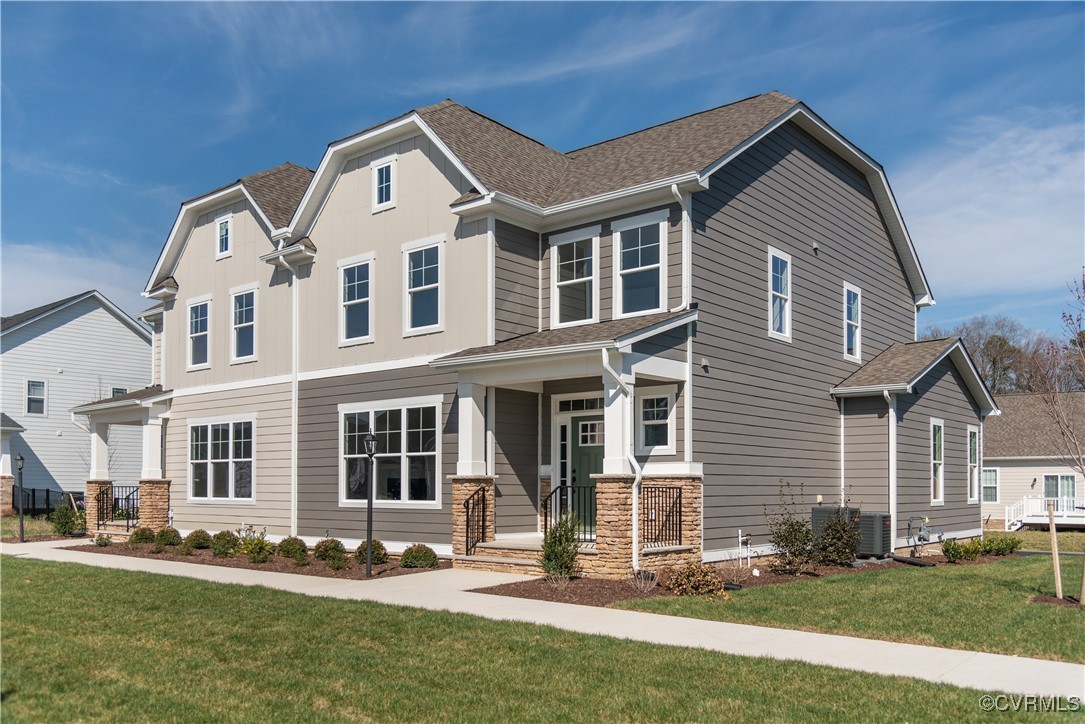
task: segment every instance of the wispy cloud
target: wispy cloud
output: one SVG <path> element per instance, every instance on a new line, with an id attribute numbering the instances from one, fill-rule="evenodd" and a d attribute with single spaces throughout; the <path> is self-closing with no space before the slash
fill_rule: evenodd
<path id="1" fill-rule="evenodd" d="M 180 192 L 176 186 L 161 184 L 148 184 L 127 180 L 109 170 L 89 167 L 73 163 L 62 162 L 20 151 L 9 150 L 4 153 L 3 162 L 10 170 L 25 174 L 47 178 L 74 186 L 89 188 L 112 187 L 137 196 L 153 198 L 172 203 L 180 197 Z"/>

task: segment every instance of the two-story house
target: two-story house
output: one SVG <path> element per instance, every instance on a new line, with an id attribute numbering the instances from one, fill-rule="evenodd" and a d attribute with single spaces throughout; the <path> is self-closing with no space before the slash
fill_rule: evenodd
<path id="1" fill-rule="evenodd" d="M 421 541 L 467 565 L 513 566 L 536 549 L 541 531 L 564 509 L 577 512 L 589 572 L 614 576 L 679 560 L 718 560 L 735 553 L 747 536 L 755 552 L 768 550 L 765 507 L 778 505 L 782 479 L 831 504 L 845 496 L 865 510 L 891 514 L 899 546 L 911 516 L 927 516 L 951 536 L 980 534 L 980 508 L 970 489 L 970 466 L 979 464 L 982 421 L 996 407 L 958 340 L 914 343 L 917 309 L 934 301 L 881 167 L 798 101 L 773 91 L 571 152 L 561 153 L 451 100 L 421 108 L 330 144 L 316 172 L 285 163 L 184 203 L 144 291 L 162 304 L 147 318 L 155 327 L 156 384 L 111 416 L 139 414 L 164 434 L 165 458 L 147 460 L 145 472 L 168 479 L 175 525 L 183 530 L 265 526 L 273 536 L 362 538 L 369 486 L 374 486 L 376 534 L 393 550 Z M 378 443 L 371 465 L 363 448 L 369 432 Z M 104 412 L 93 405 L 80 409 L 105 423 Z"/>

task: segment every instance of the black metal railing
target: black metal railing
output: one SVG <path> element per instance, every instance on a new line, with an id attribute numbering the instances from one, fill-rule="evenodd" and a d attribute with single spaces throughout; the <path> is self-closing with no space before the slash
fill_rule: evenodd
<path id="1" fill-rule="evenodd" d="M 641 539 L 645 547 L 682 546 L 682 488 L 677 486 L 643 486 L 641 496 Z"/>
<path id="2" fill-rule="evenodd" d="M 464 500 L 466 528 L 465 554 L 469 555 L 473 554 L 477 544 L 484 541 L 485 534 L 486 506 L 485 488 L 481 487 Z"/>
<path id="3" fill-rule="evenodd" d="M 139 525 L 139 486 L 111 486 L 108 491 L 99 495 L 97 502 L 97 520 L 99 528 L 108 523 L 124 522 L 126 532 L 131 530 Z"/>
<path id="4" fill-rule="evenodd" d="M 56 490 L 36 488 L 23 488 L 23 513 L 27 516 L 49 515 L 58 507 L 65 505 L 66 493 Z M 18 501 L 18 486 L 13 486 L 12 500 L 16 501 L 14 505 L 15 510 L 19 510 Z"/>
<path id="5" fill-rule="evenodd" d="M 576 516 L 576 539 L 581 543 L 593 543 L 596 539 L 596 489 L 594 485 L 560 485 L 552 490 L 543 501 L 541 506 L 544 534 L 558 521 L 563 513 L 570 511 Z"/>

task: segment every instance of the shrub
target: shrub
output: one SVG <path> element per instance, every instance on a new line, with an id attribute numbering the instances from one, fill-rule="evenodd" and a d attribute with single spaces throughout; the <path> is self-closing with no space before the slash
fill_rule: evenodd
<path id="1" fill-rule="evenodd" d="M 1021 539 L 1011 536 L 990 536 L 983 539 L 983 555 L 1004 556 L 1016 553 L 1020 548 L 1022 544 Z"/>
<path id="2" fill-rule="evenodd" d="M 155 534 L 153 530 L 148 527 L 137 527 L 132 532 L 129 537 L 128 541 L 130 545 L 142 545 L 155 542 Z"/>
<path id="3" fill-rule="evenodd" d="M 642 569 L 634 572 L 629 580 L 629 585 L 637 592 L 643 594 L 649 593 L 656 585 L 658 581 L 658 575 L 656 572 Z"/>
<path id="4" fill-rule="evenodd" d="M 962 560 L 971 561 L 975 560 L 985 553 L 985 542 L 980 539 L 974 539 L 964 543 L 958 541 L 953 539 L 947 539 L 942 542 L 942 551 L 944 555 L 949 563 L 956 563 Z"/>
<path id="5" fill-rule="evenodd" d="M 958 562 L 962 557 L 961 545 L 954 539 L 946 539 L 942 541 L 941 549 L 943 554 L 948 562 L 952 564 Z"/>
<path id="6" fill-rule="evenodd" d="M 258 534 L 251 529 L 240 530 L 238 553 L 247 557 L 252 563 L 264 563 L 268 561 L 275 548 L 274 544 L 266 539 L 266 528 Z"/>
<path id="7" fill-rule="evenodd" d="M 304 541 L 298 537 L 287 537 L 280 542 L 275 551 L 279 556 L 292 559 L 296 565 L 305 565 L 307 562 L 308 552 L 308 548 Z"/>
<path id="8" fill-rule="evenodd" d="M 830 517 L 826 520 L 815 541 L 816 562 L 826 565 L 846 566 L 856 559 L 860 542 L 860 532 L 852 514 L 853 510 L 845 500 L 844 505 L 835 509 Z"/>
<path id="9" fill-rule="evenodd" d="M 549 577 L 562 577 L 569 578 L 577 576 L 580 572 L 578 560 L 579 544 L 576 534 L 577 530 L 577 516 L 571 511 L 564 512 L 555 524 L 549 528 L 543 538 L 541 555 L 538 560 L 545 574 Z"/>
<path id="10" fill-rule="evenodd" d="M 346 568 L 349 563 L 348 557 L 344 554 L 339 556 L 334 555 L 324 561 L 327 567 L 333 570 L 340 570 Z"/>
<path id="11" fill-rule="evenodd" d="M 112 542 L 108 535 L 98 534 L 95 539 L 95 545 L 101 547 L 108 547 Z"/>
<path id="12" fill-rule="evenodd" d="M 166 549 L 165 545 L 161 543 L 156 540 L 150 549 L 149 552 L 153 554 L 159 554 L 164 553 Z"/>
<path id="13" fill-rule="evenodd" d="M 974 539 L 972 540 L 960 545 L 962 556 L 965 560 L 971 561 L 975 560 L 983 554 L 984 550 L 984 542 L 980 539 Z"/>
<path id="14" fill-rule="evenodd" d="M 156 543 L 160 543 L 164 546 L 176 547 L 181 545 L 183 541 L 181 535 L 176 529 L 170 528 L 164 528 L 157 533 L 155 539 Z"/>
<path id="15" fill-rule="evenodd" d="M 435 552 L 430 548 L 423 544 L 415 544 L 408 547 L 401 556 L 400 561 L 400 565 L 405 568 L 434 568 L 438 567 L 438 560 Z"/>
<path id="16" fill-rule="evenodd" d="M 810 521 L 807 516 L 796 512 L 797 507 L 801 506 L 802 490 L 801 485 L 797 498 L 790 483 L 780 480 L 780 507 L 774 512 L 765 511 L 768 527 L 770 531 L 770 541 L 778 560 L 778 567 L 783 571 L 799 575 L 813 566 L 817 559 L 817 552 Z"/>
<path id="17" fill-rule="evenodd" d="M 318 542 L 313 550 L 313 555 L 317 560 L 326 561 L 333 558 L 346 557 L 346 551 L 341 541 L 334 538 L 327 538 Z"/>
<path id="18" fill-rule="evenodd" d="M 212 537 L 208 532 L 202 529 L 198 529 L 193 531 L 186 536 L 184 542 L 190 549 L 207 549 L 212 547 Z"/>
<path id="19" fill-rule="evenodd" d="M 377 564 L 383 564 L 388 562 L 389 557 L 386 549 L 381 540 L 373 539 L 372 563 Z M 355 552 L 355 557 L 360 564 L 366 563 L 367 547 L 367 542 L 363 541 L 358 547 Z"/>
<path id="20" fill-rule="evenodd" d="M 216 557 L 230 557 L 236 554 L 239 548 L 241 540 L 233 531 L 225 530 L 217 533 L 211 538 L 211 546 L 212 554 Z"/>
<path id="21" fill-rule="evenodd" d="M 665 584 L 667 588 L 679 596 L 694 595 L 710 595 L 719 593 L 723 591 L 723 583 L 713 566 L 702 563 L 690 563 L 675 569 L 668 570 Z"/>
<path id="22" fill-rule="evenodd" d="M 182 545 L 178 547 L 176 553 L 183 556 L 191 556 L 192 554 L 193 547 L 189 545 L 187 539 Z"/>
<path id="23" fill-rule="evenodd" d="M 49 519 L 51 523 L 54 534 L 59 535 L 68 535 L 82 532 L 86 530 L 85 519 L 85 515 L 82 511 L 78 511 L 66 506 L 55 508 Z"/>

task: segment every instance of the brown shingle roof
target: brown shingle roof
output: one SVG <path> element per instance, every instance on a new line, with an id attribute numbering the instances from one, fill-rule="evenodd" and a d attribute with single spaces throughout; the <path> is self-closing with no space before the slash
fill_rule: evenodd
<path id="1" fill-rule="evenodd" d="M 1046 410 L 1040 395 L 1030 394 L 1013 394 L 994 397 L 1003 414 L 987 418 L 984 428 L 984 458 L 1017 457 L 1059 457 L 1058 429 Z M 1085 429 L 1085 392 L 1069 393 L 1068 401 L 1078 412 L 1077 419 L 1083 420 L 1081 427 Z"/>
<path id="2" fill-rule="evenodd" d="M 159 396 L 164 392 L 161 384 L 150 386 L 124 394 L 105 398 L 96 401 L 83 404 L 73 408 L 76 411 L 82 410 L 107 403 L 115 403 L 125 401 L 141 400 Z"/>
<path id="3" fill-rule="evenodd" d="M 862 366 L 854 373 L 836 386 L 837 390 L 856 388 L 878 387 L 909 384 L 948 349 L 960 340 L 954 338 L 894 344 Z"/>
<path id="4" fill-rule="evenodd" d="M 305 193 L 314 174 L 312 170 L 288 162 L 274 168 L 244 177 L 241 181 L 276 229 L 287 226 Z"/>

